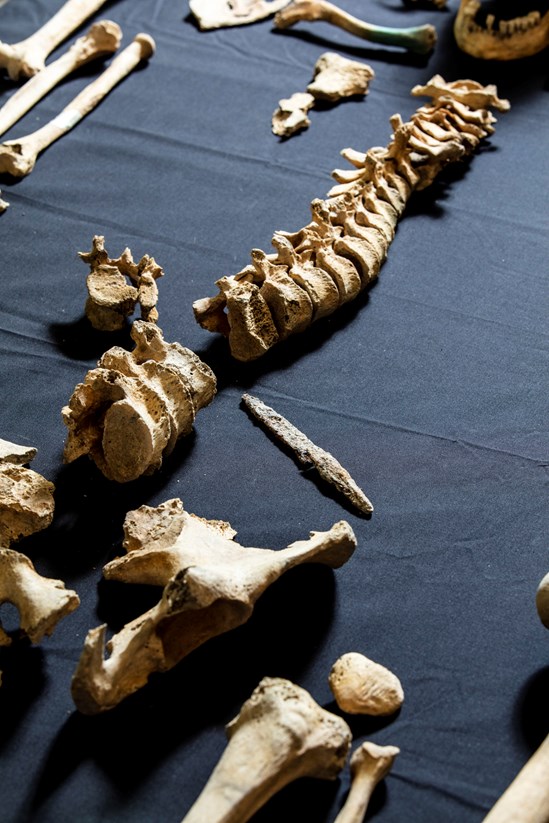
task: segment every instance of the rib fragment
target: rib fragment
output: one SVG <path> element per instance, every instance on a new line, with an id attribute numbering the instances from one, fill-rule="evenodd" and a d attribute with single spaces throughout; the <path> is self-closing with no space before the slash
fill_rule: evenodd
<path id="1" fill-rule="evenodd" d="M 333 486 L 347 498 L 349 502 L 363 514 L 370 514 L 373 510 L 373 505 L 349 474 L 331 454 L 318 447 L 284 417 L 258 399 L 248 394 L 243 394 L 242 400 L 248 410 L 272 432 L 278 439 L 291 448 L 300 462 L 305 465 L 313 464 L 322 478 Z"/>
<path id="2" fill-rule="evenodd" d="M 110 349 L 99 359 L 98 367 L 88 372 L 83 383 L 77 385 L 67 405 L 62 410 L 63 421 L 69 430 L 64 452 L 65 462 L 71 462 L 86 453 L 107 478 L 119 482 L 127 482 L 159 469 L 165 456 L 170 454 L 179 438 L 191 433 L 196 413 L 211 402 L 216 392 L 216 379 L 211 369 L 193 352 L 177 343 L 166 343 L 159 328 L 153 323 L 134 321 L 131 334 L 136 346 L 131 353 L 117 346 Z"/>
<path id="3" fill-rule="evenodd" d="M 286 680 L 279 678 L 264 678 L 243 706 L 239 714 L 227 727 L 228 745 L 199 797 L 184 819 L 182 823 L 245 823 L 275 794 L 291 782 L 301 777 L 317 777 L 323 779 L 335 779 L 344 765 L 351 742 L 351 732 L 345 721 L 321 708 L 307 691 Z"/>
<path id="4" fill-rule="evenodd" d="M 437 74 L 424 86 L 416 86 L 411 94 L 431 97 L 433 101 L 419 108 L 407 123 L 395 114 L 391 119 L 393 134 L 387 148 L 374 147 L 365 153 L 346 148 L 342 153 L 353 168 L 332 172 L 337 183 L 325 199 L 311 202 L 312 221 L 294 233 L 278 231 L 273 236 L 274 253 L 268 254 L 254 248 L 251 263 L 235 275 L 217 280 L 219 292 L 215 297 L 197 300 L 193 305 L 196 321 L 208 330 L 227 335 L 232 355 L 238 360 L 250 361 L 263 355 L 277 343 L 306 328 L 313 322 L 329 314 L 356 296 L 376 279 L 394 235 L 397 224 L 413 191 L 425 189 L 448 163 L 461 160 L 474 151 L 482 139 L 493 133 L 495 119 L 488 108 L 505 111 L 510 107 L 508 101 L 499 99 L 495 85 L 483 86 L 475 81 L 461 80 L 447 83 Z"/>
<path id="5" fill-rule="evenodd" d="M 206 520 L 184 511 L 180 499 L 173 499 L 156 508 L 144 506 L 128 514 L 124 527 L 126 555 L 105 565 L 104 577 L 117 581 L 163 586 L 163 593 L 157 605 L 125 626 L 107 643 L 108 658 L 104 659 L 106 626 L 101 626 L 89 632 L 72 683 L 73 698 L 78 709 L 85 714 L 93 714 L 113 708 L 126 697 L 145 685 L 151 673 L 166 671 L 208 640 L 243 624 L 251 617 L 257 598 L 286 571 L 298 564 L 316 562 L 336 568 L 345 563 L 354 552 L 356 541 L 352 529 L 344 520 L 337 523 L 327 532 L 312 532 L 309 540 L 297 541 L 281 551 L 241 546 L 232 539 L 236 533 L 227 522 Z"/>

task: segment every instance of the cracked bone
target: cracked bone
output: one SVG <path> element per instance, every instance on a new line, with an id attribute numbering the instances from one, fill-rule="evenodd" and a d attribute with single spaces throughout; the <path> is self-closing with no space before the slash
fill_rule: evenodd
<path id="1" fill-rule="evenodd" d="M 252 250 L 252 263 L 233 276 L 224 276 L 217 281 L 218 295 L 194 301 L 193 308 L 196 320 L 203 328 L 227 336 L 232 356 L 245 362 L 258 358 L 292 334 L 306 330 L 315 321 L 326 316 L 355 297 L 375 280 L 393 239 L 398 221 L 413 193 L 428 187 L 448 163 L 462 160 L 473 152 L 484 138 L 493 133 L 495 118 L 489 109 L 508 110 L 509 102 L 498 98 L 495 86 L 484 86 L 470 79 L 446 82 L 438 74 L 424 86 L 415 86 L 412 94 L 431 96 L 432 102 L 418 108 L 407 123 L 396 113 L 390 120 L 393 132 L 387 148 L 375 147 L 363 152 L 347 148 L 341 152 L 352 168 L 332 172 L 337 184 L 331 189 L 326 200 L 314 199 L 311 204 L 312 222 L 294 232 L 276 231 L 273 237 L 274 254 L 267 254 L 258 249 Z"/>
<path id="2" fill-rule="evenodd" d="M 307 113 L 314 104 L 315 99 L 312 94 L 303 92 L 296 92 L 289 98 L 279 100 L 279 108 L 272 114 L 272 132 L 276 135 L 285 138 L 287 138 L 299 131 L 309 127 L 310 123 Z"/>
<path id="3" fill-rule="evenodd" d="M 170 454 L 179 438 L 190 434 L 197 412 L 212 401 L 216 391 L 216 378 L 211 369 L 193 352 L 177 343 L 165 343 L 161 331 L 154 323 L 135 321 L 130 332 L 136 345 L 132 353 L 118 346 L 110 349 L 98 360 L 98 368 L 89 371 L 83 383 L 77 385 L 67 405 L 62 410 L 63 421 L 69 430 L 64 452 L 64 460 L 69 463 L 86 453 L 107 478 L 119 482 L 127 482 L 160 469 L 163 458 Z"/>
<path id="4" fill-rule="evenodd" d="M 144 685 L 153 672 L 166 671 L 208 640 L 243 624 L 249 619 L 259 596 L 285 572 L 296 565 L 315 562 L 337 568 L 345 563 L 354 552 L 356 541 L 352 528 L 343 520 L 326 532 L 312 532 L 308 540 L 297 541 L 281 551 L 241 546 L 232 539 L 236 534 L 228 522 L 210 521 L 185 512 L 180 499 L 173 499 L 155 508 L 144 506 L 128 514 L 124 525 L 126 555 L 112 561 L 105 566 L 104 575 L 108 580 L 163 586 L 163 594 L 157 605 L 125 626 L 107 643 L 108 659 L 104 658 L 106 626 L 101 626 L 89 632 L 73 679 L 72 692 L 77 709 L 86 714 L 94 714 L 111 708 Z"/>
<path id="5" fill-rule="evenodd" d="M 108 93 L 137 67 L 142 60 L 147 60 L 153 55 L 155 47 L 154 41 L 148 34 L 138 34 L 132 43 L 123 50 L 100 76 L 83 89 L 59 115 L 36 131 L 19 139 L 7 141 L 0 145 L 0 173 L 6 173 L 16 177 L 23 177 L 30 173 L 34 167 L 39 154 L 54 142 L 67 133 L 95 108 Z"/>
<path id="6" fill-rule="evenodd" d="M 434 48 L 436 41 L 436 30 L 432 25 L 428 24 L 416 27 L 404 28 L 392 28 L 373 25 L 352 16 L 335 5 L 323 0 L 293 0 L 275 15 L 275 27 L 282 30 L 292 26 L 301 21 L 324 21 L 340 28 L 362 39 L 380 44 L 400 47 L 421 54 L 427 53 Z"/>
<path id="7" fill-rule="evenodd" d="M 275 794 L 288 784 L 301 777 L 314 777 L 324 779 L 335 779 L 344 765 L 351 742 L 351 732 L 345 721 L 321 708 L 306 690 L 280 678 L 264 678 L 242 707 L 238 716 L 227 726 L 228 744 L 202 792 L 181 823 L 246 823 Z"/>
<path id="8" fill-rule="evenodd" d="M 44 67 L 47 56 L 74 31 L 104 4 L 106 0 L 68 0 L 52 18 L 31 36 L 15 44 L 7 44 L 0 41 L 0 68 L 6 69 L 10 77 L 15 80 L 23 76 L 29 77 L 41 71 Z"/>
<path id="9" fill-rule="evenodd" d="M 0 464 L 5 462 L 18 465 L 24 465 L 29 463 L 33 460 L 37 453 L 37 448 L 31 447 L 21 446 L 6 440 L 0 439 Z"/>
<path id="10" fill-rule="evenodd" d="M 158 291 L 155 280 L 163 275 L 163 271 L 153 258 L 146 255 L 137 263 L 134 262 L 130 251 L 127 247 L 118 259 L 110 259 L 105 249 L 103 236 L 97 235 L 93 237 L 91 253 L 79 252 L 80 258 L 90 266 L 90 273 L 87 278 L 88 298 L 85 311 L 88 318 L 95 329 L 105 331 L 124 329 L 126 318 L 140 305 L 142 321 L 155 322 L 159 319 L 156 305 L 158 298 Z M 127 277 L 133 285 L 128 284 Z"/>
<path id="11" fill-rule="evenodd" d="M 538 3 L 539 9 L 521 14 L 524 5 L 516 1 L 516 10 L 519 14 L 515 18 L 503 19 L 500 14 L 497 18 L 494 14 L 483 11 L 484 3 L 477 0 L 461 0 L 454 24 L 454 35 L 459 48 L 468 54 L 481 59 L 504 61 L 519 59 L 533 55 L 549 46 L 549 11 L 546 4 Z M 509 13 L 511 4 L 502 4 L 502 12 Z M 493 11 L 490 3 L 488 10 Z"/>
<path id="12" fill-rule="evenodd" d="M 272 433 L 282 442 L 292 449 L 300 463 L 307 465 L 313 464 L 322 478 L 344 495 L 351 504 L 363 514 L 373 513 L 373 505 L 349 474 L 331 454 L 318 447 L 284 417 L 258 399 L 248 394 L 243 394 L 242 400 L 247 409 Z"/>
<path id="13" fill-rule="evenodd" d="M 0 444 L 0 546 L 8 547 L 11 543 L 45 528 L 52 522 L 54 509 L 53 484 L 41 475 L 23 465 L 33 459 L 36 454 L 36 449 L 17 445 L 1 439 Z"/>
<path id="14" fill-rule="evenodd" d="M 322 54 L 315 64 L 313 80 L 307 87 L 307 91 L 317 99 L 326 100 L 334 102 L 347 97 L 357 95 L 367 95 L 371 81 L 375 75 L 373 69 L 367 64 L 360 61 L 351 60 L 336 53 L 328 52 Z"/>
<path id="15" fill-rule="evenodd" d="M 403 689 L 399 679 L 387 668 L 359 653 L 352 652 L 342 655 L 332 666 L 329 677 L 330 688 L 340 709 L 348 713 L 381 716 L 392 714 L 400 708 L 404 699 Z"/>
<path id="16" fill-rule="evenodd" d="M 373 792 L 378 783 L 388 774 L 396 757 L 400 752 L 399 748 L 392 746 L 380 746 L 374 743 L 367 741 L 357 748 L 351 756 L 350 765 L 352 779 L 350 791 L 343 807 L 333 823 L 362 823 Z"/>
<path id="17" fill-rule="evenodd" d="M 265 19 L 287 5 L 290 0 L 190 0 L 189 7 L 201 30 L 206 30 L 252 23 Z"/>
<path id="18" fill-rule="evenodd" d="M 77 69 L 91 61 L 112 53 L 119 47 L 122 35 L 120 28 L 115 22 L 104 20 L 94 24 L 86 34 L 75 41 L 68 51 L 31 78 L 12 95 L 0 110 L 0 135 L 4 134 L 13 125 L 64 78 Z"/>

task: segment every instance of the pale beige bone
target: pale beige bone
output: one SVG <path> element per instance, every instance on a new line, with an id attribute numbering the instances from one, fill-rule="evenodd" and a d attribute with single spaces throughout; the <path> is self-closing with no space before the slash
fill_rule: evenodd
<path id="1" fill-rule="evenodd" d="M 309 540 L 297 541 L 281 551 L 240 546 L 232 539 L 235 533 L 230 524 L 220 521 L 208 521 L 184 511 L 180 499 L 168 501 L 155 509 L 144 506 L 128 515 L 125 524 L 126 555 L 107 564 L 103 572 L 107 579 L 164 586 L 162 597 L 157 605 L 124 627 L 106 646 L 110 656 L 104 660 L 105 626 L 90 630 L 71 686 L 76 707 L 84 713 L 93 714 L 112 708 L 129 695 L 145 685 L 151 673 L 170 669 L 191 652 L 210 639 L 245 623 L 250 617 L 259 596 L 286 571 L 298 564 L 315 562 L 337 568 L 347 561 L 357 545 L 351 527 L 343 520 L 326 532 L 312 532 Z"/>
<path id="2" fill-rule="evenodd" d="M 498 98 L 495 86 L 483 86 L 475 81 L 461 80 L 447 83 L 438 74 L 424 86 L 415 86 L 412 94 L 431 96 L 432 102 L 417 109 L 407 123 L 397 113 L 391 119 L 393 134 L 387 147 L 374 147 L 363 153 L 347 147 L 342 153 L 352 168 L 332 172 L 337 184 L 329 191 L 327 200 L 315 200 L 311 203 L 312 221 L 294 233 L 278 231 L 273 236 L 274 255 L 252 250 L 252 263 L 233 276 L 226 276 L 217 281 L 219 294 L 195 301 L 193 308 L 197 322 L 206 329 L 227 336 L 232 355 L 241 362 L 256 359 L 290 335 L 305 330 L 313 322 L 329 314 L 356 296 L 374 281 L 386 256 L 398 222 L 412 194 L 427 187 L 449 162 L 457 162 L 473 152 L 484 138 L 493 133 L 495 118 L 488 109 L 508 110 L 509 102 Z"/>
<path id="3" fill-rule="evenodd" d="M 351 60 L 333 52 L 326 52 L 320 56 L 315 65 L 314 70 L 313 80 L 307 87 L 307 91 L 317 99 L 326 100 L 334 102 L 342 98 L 357 95 L 367 95 L 371 81 L 375 75 L 373 70 L 368 64 L 355 60 Z"/>
<path id="4" fill-rule="evenodd" d="M 37 453 L 37 448 L 31 447 L 21 446 L 6 440 L 0 439 L 0 464 L 5 462 L 18 465 L 24 465 L 29 463 L 33 460 Z"/>
<path id="5" fill-rule="evenodd" d="M 150 322 L 158 321 L 157 307 L 158 291 L 155 280 L 163 275 L 163 271 L 153 258 L 146 255 L 137 263 L 134 262 L 130 251 L 127 247 L 119 258 L 111 259 L 104 248 L 104 236 L 98 235 L 93 237 L 91 253 L 79 252 L 80 258 L 90 266 L 90 273 L 87 278 L 88 298 L 86 305 L 86 314 L 95 330 L 112 331 L 124 328 L 127 317 L 133 313 L 139 303 L 141 311 L 141 319 Z"/>
<path id="6" fill-rule="evenodd" d="M 38 473 L 24 466 L 8 462 L 1 462 L 0 467 L 0 546 L 8 546 L 12 542 L 46 528 L 52 522 L 54 509 L 53 484 Z"/>
<path id="7" fill-rule="evenodd" d="M 314 98 L 312 94 L 301 92 L 296 92 L 289 98 L 279 100 L 279 108 L 272 114 L 272 131 L 275 135 L 286 138 L 306 128 L 310 125 L 310 120 L 307 116 L 307 113 L 314 103 Z"/>
<path id="8" fill-rule="evenodd" d="M 246 823 L 275 794 L 288 784 L 301 777 L 314 777 L 324 779 L 335 779 L 344 765 L 351 742 L 351 732 L 345 721 L 321 708 L 308 692 L 287 680 L 276 678 L 264 678 L 243 706 L 238 716 L 227 726 L 228 744 L 202 792 L 182 823 Z"/>
<path id="9" fill-rule="evenodd" d="M 142 60 L 149 59 L 154 52 L 154 40 L 148 34 L 138 34 L 132 43 L 116 56 L 108 68 L 95 80 L 83 89 L 60 114 L 40 129 L 19 139 L 7 141 L 0 145 L 0 173 L 6 173 L 16 177 L 23 177 L 32 171 L 40 153 L 61 137 L 66 134 L 94 109 L 111 90 L 134 70 Z"/>
<path id="10" fill-rule="evenodd" d="M 75 591 L 66 589 L 63 581 L 41 576 L 35 569 L 31 561 L 21 553 L 5 548 L 0 548 L 0 604 L 11 603 L 18 609 L 20 621 L 20 630 L 34 643 L 39 643 L 45 635 L 49 636 L 59 621 L 76 609 L 79 604 L 79 599 Z M 0 627 L 0 646 L 11 645 L 11 637 Z"/>
<path id="11" fill-rule="evenodd" d="M 547 823 L 549 819 L 549 735 L 524 766 L 484 819 L 485 823 L 540 823 Z"/>
<path id="12" fill-rule="evenodd" d="M 62 412 L 63 420 L 69 431 L 64 452 L 65 461 L 70 462 L 87 453 L 107 478 L 120 482 L 127 482 L 155 471 L 161 466 L 163 458 L 171 452 L 179 438 L 191 432 L 197 412 L 212 401 L 216 391 L 216 380 L 213 372 L 195 353 L 177 343 L 165 343 L 160 329 L 153 323 L 134 321 L 131 333 L 136 346 L 131 353 L 117 346 L 110 349 L 98 361 L 98 367 L 88 372 L 83 383 L 78 384 Z"/>
<path id="13" fill-rule="evenodd" d="M 120 28 L 115 22 L 104 20 L 93 25 L 87 34 L 76 40 L 69 50 L 30 79 L 16 91 L 12 95 L 0 110 L 0 135 L 2 135 L 63 79 L 76 70 L 90 61 L 114 52 L 119 47 L 122 35 Z"/>
<path id="14" fill-rule="evenodd" d="M 497 22 L 493 14 L 487 15 L 486 25 L 480 25 L 475 18 L 482 5 L 478 0 L 461 0 L 454 24 L 454 33 L 457 44 L 462 50 L 476 58 L 505 61 L 523 58 L 535 54 L 549 46 L 549 12 L 532 11 L 525 15 L 508 20 L 500 19 Z"/>
<path id="15" fill-rule="evenodd" d="M 301 21 L 324 21 L 340 28 L 362 39 L 372 42 L 401 47 L 419 53 L 427 53 L 434 48 L 437 37 L 435 27 L 429 24 L 416 27 L 396 29 L 372 25 L 351 15 L 337 6 L 324 0 L 293 0 L 275 15 L 275 27 L 279 29 L 285 29 L 292 26 Z"/>
<path id="16" fill-rule="evenodd" d="M 343 807 L 333 823 L 362 823 L 373 792 L 378 783 L 388 774 L 396 757 L 401 752 L 396 746 L 381 746 L 367 741 L 357 748 L 351 756 L 350 765 L 352 779 L 350 791 Z"/>
<path id="17" fill-rule="evenodd" d="M 381 715 L 390 715 L 400 708 L 404 699 L 404 693 L 400 681 L 389 669 L 359 653 L 351 652 L 343 655 L 334 663 L 329 675 L 329 685 L 340 709 L 350 714 Z"/>
<path id="18" fill-rule="evenodd" d="M 1 196 L 0 197 L 0 214 L 4 212 L 9 207 L 9 203 L 1 198 Z M 0 190 L 0 195 L 1 195 L 1 191 Z"/>
<path id="19" fill-rule="evenodd" d="M 68 0 L 50 20 L 31 36 L 20 42 L 12 45 L 0 42 L 0 68 L 6 69 L 12 79 L 17 79 L 22 76 L 30 77 L 43 69 L 48 55 L 62 42 L 105 3 L 105 0 Z"/>
<path id="20" fill-rule="evenodd" d="M 190 0 L 189 7 L 198 23 L 201 30 L 205 30 L 253 23 L 268 17 L 284 7 L 290 0 Z"/>
<path id="21" fill-rule="evenodd" d="M 331 454 L 318 447 L 284 417 L 252 395 L 244 394 L 242 400 L 247 409 L 272 433 L 286 445 L 290 447 L 300 462 L 306 465 L 313 464 L 322 478 L 345 496 L 350 503 L 362 513 L 367 514 L 373 512 L 373 505 L 349 474 Z"/>

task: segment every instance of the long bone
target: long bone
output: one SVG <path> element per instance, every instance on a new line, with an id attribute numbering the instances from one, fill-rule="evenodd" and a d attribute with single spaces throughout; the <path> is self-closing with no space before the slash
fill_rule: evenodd
<path id="1" fill-rule="evenodd" d="M 86 34 L 78 39 L 61 57 L 49 64 L 41 71 L 32 77 L 12 95 L 0 110 L 0 136 L 4 133 L 62 80 L 74 71 L 92 60 L 114 52 L 118 49 L 122 35 L 120 28 L 115 22 L 104 20 L 94 24 Z"/>
<path id="2" fill-rule="evenodd" d="M 15 44 L 7 44 L 0 41 L 0 68 L 6 69 L 10 77 L 15 80 L 22 76 L 30 77 L 43 69 L 48 55 L 74 31 L 104 4 L 106 0 L 68 0 L 54 16 L 43 26 L 28 38 Z"/>
<path id="3" fill-rule="evenodd" d="M 373 792 L 378 783 L 388 774 L 396 757 L 400 751 L 396 746 L 380 746 L 371 742 L 366 742 L 356 749 L 351 757 L 350 764 L 352 779 L 351 788 L 345 804 L 333 823 L 362 823 Z"/>
<path id="4" fill-rule="evenodd" d="M 135 69 L 140 62 L 151 57 L 155 48 L 154 40 L 147 34 L 140 33 L 135 37 L 133 42 L 121 52 L 101 75 L 78 94 L 68 106 L 55 118 L 38 130 L 17 140 L 7 141 L 0 145 L 0 173 L 7 173 L 17 177 L 22 177 L 30 173 L 34 168 L 38 155 L 51 144 L 67 133 L 95 108 L 102 99 L 120 82 Z"/>
<path id="5" fill-rule="evenodd" d="M 548 823 L 549 817 L 549 737 L 548 735 L 539 747 L 498 800 L 489 813 L 484 819 L 485 823 Z"/>
<path id="6" fill-rule="evenodd" d="M 276 793 L 291 782 L 301 777 L 317 777 L 323 779 L 335 779 L 344 765 L 351 741 L 351 731 L 343 719 L 324 710 L 316 703 L 308 692 L 287 680 L 276 678 L 264 678 L 243 706 L 239 714 L 226 728 L 229 742 L 201 794 L 182 822 L 185 823 L 245 823 Z"/>
<path id="7" fill-rule="evenodd" d="M 342 520 L 326 532 L 312 532 L 309 540 L 295 542 L 280 551 L 241 546 L 233 540 L 235 532 L 227 522 L 205 520 L 184 511 L 180 500 L 173 499 L 154 509 L 144 506 L 126 516 L 124 545 L 128 554 L 105 565 L 104 574 L 107 579 L 164 586 L 162 597 L 157 605 L 125 626 L 108 642 L 109 659 L 104 659 L 105 625 L 89 631 L 72 684 L 73 698 L 78 709 L 85 714 L 93 714 L 112 708 L 129 695 L 145 685 L 151 673 L 168 670 L 207 640 L 243 624 L 250 618 L 257 600 L 264 591 L 287 570 L 299 564 L 314 562 L 337 568 L 347 561 L 357 546 L 351 526 Z"/>

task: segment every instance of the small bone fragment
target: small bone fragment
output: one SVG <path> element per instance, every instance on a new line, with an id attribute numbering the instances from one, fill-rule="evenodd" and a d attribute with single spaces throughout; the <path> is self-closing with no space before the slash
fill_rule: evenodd
<path id="1" fill-rule="evenodd" d="M 362 823 L 373 792 L 378 783 L 388 774 L 396 757 L 401 751 L 395 746 L 380 746 L 371 742 L 366 742 L 356 749 L 351 757 L 350 764 L 352 779 L 351 788 L 344 806 L 333 823 Z"/>
<path id="2" fill-rule="evenodd" d="M 33 447 L 27 447 L 18 445 L 2 439 L 0 439 L 0 464 L 5 462 L 18 465 L 24 465 L 29 463 L 33 460 L 37 453 L 37 449 Z"/>
<path id="3" fill-rule="evenodd" d="M 425 54 L 434 48 L 437 36 L 435 28 L 429 24 L 416 27 L 404 28 L 392 28 L 373 25 L 352 16 L 335 5 L 323 0 L 293 0 L 275 15 L 275 28 L 284 29 L 303 21 L 324 21 L 334 25 L 362 39 L 380 44 L 401 47 L 417 53 Z"/>
<path id="4" fill-rule="evenodd" d="M 48 22 L 32 35 L 21 42 L 11 45 L 0 42 L 0 68 L 5 68 L 8 72 L 10 77 L 15 80 L 22 76 L 30 77 L 43 69 L 47 56 L 64 40 L 103 5 L 106 0 L 69 0 L 61 8 Z"/>
<path id="5" fill-rule="evenodd" d="M 104 567 L 105 578 L 126 582 L 165 586 L 158 605 L 125 626 L 107 644 L 108 658 L 104 659 L 106 626 L 101 626 L 89 632 L 72 682 L 72 695 L 78 709 L 85 714 L 95 714 L 112 708 L 126 697 L 145 685 L 151 673 L 170 669 L 186 656 L 208 640 L 243 624 L 250 618 L 257 600 L 264 591 L 287 570 L 298 564 L 316 562 L 336 568 L 344 564 L 354 552 L 356 541 L 352 528 L 343 520 L 326 532 L 312 532 L 309 540 L 295 542 L 280 551 L 241 546 L 232 539 L 235 533 L 230 524 L 220 521 L 209 521 L 184 511 L 180 500 L 173 499 L 156 508 L 144 506 L 128 514 L 124 527 L 127 555 L 113 560 Z"/>
<path id="6" fill-rule="evenodd" d="M 328 100 L 334 102 L 342 98 L 357 95 L 364 95 L 368 93 L 369 85 L 374 76 L 374 70 L 365 63 L 345 58 L 336 53 L 326 52 L 320 56 L 315 65 L 313 80 L 307 87 L 307 91 L 317 99 Z"/>
<path id="7" fill-rule="evenodd" d="M 3 134 L 64 78 L 88 62 L 116 51 L 120 44 L 122 34 L 119 26 L 110 20 L 103 20 L 93 25 L 87 34 L 75 41 L 69 50 L 30 79 L 13 94 L 0 110 L 0 135 Z"/>
<path id="8" fill-rule="evenodd" d="M 53 484 L 35 471 L 7 460 L 0 463 L 0 546 L 8 546 L 12 542 L 46 528 L 52 522 L 54 509 Z"/>
<path id="9" fill-rule="evenodd" d="M 79 604 L 79 598 L 74 591 L 66 589 L 63 581 L 41 576 L 27 557 L 20 553 L 7 548 L 0 548 L 0 604 L 8 602 L 16 606 L 19 612 L 21 631 L 34 643 L 39 643 L 45 635 L 50 635 L 60 619 L 74 611 Z M 0 627 L 0 647 L 11 644 L 11 637 Z"/>
<path id="10" fill-rule="evenodd" d="M 155 46 L 153 39 L 148 34 L 138 34 L 130 45 L 119 54 L 102 74 L 85 88 L 73 100 L 58 116 L 36 131 L 17 140 L 7 141 L 0 145 L 0 173 L 7 173 L 16 177 L 22 177 L 30 173 L 34 167 L 39 154 L 54 142 L 67 133 L 98 105 L 101 100 L 120 82 L 133 71 L 142 60 L 149 59 L 154 52 Z"/>
<path id="11" fill-rule="evenodd" d="M 351 742 L 351 732 L 345 721 L 321 708 L 305 690 L 286 680 L 278 678 L 264 678 L 243 706 L 238 716 L 227 727 L 228 745 L 199 797 L 184 819 L 184 823 L 246 823 L 275 794 L 291 782 L 301 777 L 317 777 L 323 779 L 335 779 L 344 765 Z"/>
<path id="12" fill-rule="evenodd" d="M 313 464 L 322 478 L 327 482 L 336 487 L 349 501 L 356 508 L 361 512 L 367 514 L 373 512 L 373 505 L 344 468 L 331 454 L 323 450 L 310 441 L 303 433 L 282 416 L 257 398 L 245 393 L 241 398 L 248 410 L 260 421 L 279 439 L 293 450 L 299 462 L 306 465 Z"/>
<path id="13" fill-rule="evenodd" d="M 390 670 L 359 653 L 352 652 L 343 655 L 334 663 L 329 676 L 329 684 L 340 709 L 350 714 L 387 715 L 394 713 L 403 704 L 404 694 L 400 681 Z"/>
<path id="14" fill-rule="evenodd" d="M 527 762 L 484 819 L 485 823 L 541 823 L 546 823 L 549 819 L 549 736 L 547 736 L 537 750 Z"/>
<path id="15" fill-rule="evenodd" d="M 536 595 L 536 606 L 540 620 L 545 627 L 549 629 L 549 573 L 544 576 L 539 585 Z"/>
<path id="16" fill-rule="evenodd" d="M 309 127 L 310 123 L 307 113 L 314 103 L 314 98 L 311 94 L 303 92 L 296 92 L 289 98 L 279 100 L 279 108 L 273 113 L 272 120 L 272 130 L 275 135 L 286 138 L 291 136 L 297 132 Z"/>
<path id="17" fill-rule="evenodd" d="M 77 385 L 67 405 L 62 410 L 63 421 L 69 430 L 64 452 L 65 461 L 70 462 L 87 453 L 107 478 L 119 482 L 127 482 L 160 469 L 163 458 L 171 453 L 179 437 L 190 434 L 197 412 L 212 401 L 216 391 L 216 379 L 211 369 L 193 352 L 177 343 L 165 343 L 160 329 L 153 323 L 134 321 L 131 334 L 136 346 L 131 353 L 117 346 L 110 349 L 99 359 L 98 368 L 88 371 L 83 383 Z"/>
<path id="18" fill-rule="evenodd" d="M 205 30 L 253 23 L 268 17 L 284 7 L 290 0 L 190 0 L 189 6 L 201 30 Z"/>

